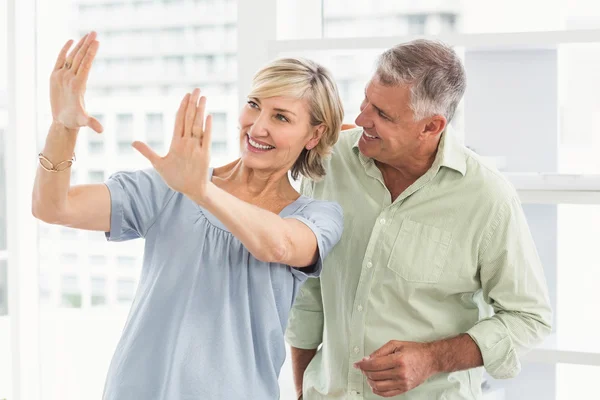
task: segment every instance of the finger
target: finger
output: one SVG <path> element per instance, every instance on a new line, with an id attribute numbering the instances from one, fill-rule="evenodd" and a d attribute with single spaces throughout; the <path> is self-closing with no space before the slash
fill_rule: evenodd
<path id="1" fill-rule="evenodd" d="M 190 97 L 185 117 L 184 130 L 184 136 L 191 137 L 192 135 L 192 129 L 197 109 L 198 98 L 200 94 L 200 90 L 196 88 L 192 93 Z"/>
<path id="2" fill-rule="evenodd" d="M 390 380 L 377 381 L 367 380 L 367 382 L 372 389 L 381 392 L 386 392 L 394 390 L 400 390 L 404 387 L 404 383 L 397 379 L 388 379 Z"/>
<path id="3" fill-rule="evenodd" d="M 103 131 L 103 127 L 99 120 L 93 117 L 89 117 L 87 122 L 86 125 L 98 133 L 102 133 Z"/>
<path id="4" fill-rule="evenodd" d="M 212 129 L 212 115 L 208 115 L 206 119 L 205 127 L 204 129 L 204 133 L 201 140 L 201 144 L 203 151 L 206 155 L 210 154 L 211 143 Z"/>
<path id="5" fill-rule="evenodd" d="M 67 62 L 72 65 L 74 57 L 78 52 L 79 50 L 83 45 L 88 36 L 88 34 L 86 34 L 86 35 L 82 37 L 75 47 L 69 54 L 66 58 L 65 62 Z"/>
<path id="6" fill-rule="evenodd" d="M 189 103 L 190 93 L 187 93 L 182 100 L 179 108 L 176 115 L 175 121 L 175 125 L 173 133 L 173 141 L 180 139 L 184 133 L 185 117 L 187 109 Z"/>
<path id="7" fill-rule="evenodd" d="M 389 369 L 381 371 L 363 371 L 364 375 L 370 380 L 375 381 L 383 381 L 392 379 L 396 379 L 399 375 L 399 368 L 392 368 L 394 369 Z"/>
<path id="8" fill-rule="evenodd" d="M 206 103 L 206 97 L 202 96 L 199 101 L 197 108 L 196 113 L 193 124 L 192 131 L 192 135 L 197 136 L 202 136 L 204 132 L 204 115 Z"/>
<path id="9" fill-rule="evenodd" d="M 87 36 L 82 46 L 76 54 L 73 60 L 73 64 L 71 67 L 76 75 L 79 69 L 83 59 L 86 55 L 91 44 L 95 42 L 96 36 L 96 32 L 90 32 Z"/>
<path id="10" fill-rule="evenodd" d="M 382 371 L 395 368 L 398 362 L 397 355 L 392 354 L 387 356 L 372 358 L 355 363 L 355 367 L 360 369 L 365 372 L 370 371 Z"/>
<path id="11" fill-rule="evenodd" d="M 85 55 L 76 73 L 78 77 L 84 81 L 87 81 L 91 68 L 99 47 L 99 42 L 94 40 L 89 46 Z"/>
<path id="12" fill-rule="evenodd" d="M 68 40 L 64 46 L 62 48 L 57 58 L 56 65 L 55 63 L 54 70 L 58 70 L 62 68 L 64 65 L 66 60 L 66 56 L 70 47 L 72 46 L 73 42 L 73 40 Z"/>
<path id="13" fill-rule="evenodd" d="M 161 159 L 161 157 L 156 154 L 149 146 L 144 143 L 139 141 L 135 141 L 132 145 L 137 151 L 141 153 L 144 157 L 150 161 L 155 168 L 159 163 Z"/>
<path id="14" fill-rule="evenodd" d="M 392 354 L 400 349 L 397 341 L 390 341 L 374 352 L 368 357 L 370 358 L 384 356 L 391 354 Z"/>

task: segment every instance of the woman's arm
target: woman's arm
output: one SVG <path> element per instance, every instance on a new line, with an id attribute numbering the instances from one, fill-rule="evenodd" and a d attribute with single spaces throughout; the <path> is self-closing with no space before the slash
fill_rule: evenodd
<path id="1" fill-rule="evenodd" d="M 203 196 L 190 195 L 192 199 L 220 220 L 244 245 L 253 256 L 262 261 L 281 263 L 296 267 L 312 266 L 318 260 L 318 250 L 316 234 L 305 224 L 295 219 L 285 219 L 274 213 L 248 203 L 209 183 Z"/>
<path id="2" fill-rule="evenodd" d="M 64 161 L 72 159 L 79 130 L 81 126 L 88 126 L 98 132 L 102 132 L 102 127 L 98 121 L 87 114 L 83 106 L 83 98 L 90 69 L 98 48 L 97 35 L 93 32 L 82 39 L 68 56 L 67 53 L 73 41 L 66 42 L 58 57 L 50 81 L 50 97 L 54 122 L 51 125 L 42 154 L 48 160 L 55 166 Z M 78 228 L 105 231 L 110 230 L 110 195 L 106 186 L 101 184 L 70 187 L 70 167 L 58 172 L 50 172 L 39 166 L 36 175 L 32 196 L 32 212 L 35 217 L 45 222 Z"/>

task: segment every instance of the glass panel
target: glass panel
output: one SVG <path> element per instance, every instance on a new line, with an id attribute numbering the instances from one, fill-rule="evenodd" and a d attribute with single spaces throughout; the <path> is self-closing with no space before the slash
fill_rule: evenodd
<path id="1" fill-rule="evenodd" d="M 98 306 L 107 304 L 106 281 L 106 277 L 91 277 L 91 306 Z"/>
<path id="2" fill-rule="evenodd" d="M 597 29 L 600 15 L 600 4 L 594 0 L 506 0 L 501 2 L 489 0 L 433 0 L 411 1 L 384 0 L 378 2 L 375 8 L 370 0 L 323 0 L 323 33 L 325 37 L 333 37 L 429 35 L 435 35 L 458 32 L 463 33 L 483 33 L 549 31 L 569 29 Z"/>
<path id="3" fill-rule="evenodd" d="M 165 130 L 163 118 L 162 114 L 155 113 L 151 113 L 146 115 L 146 143 L 155 151 L 159 153 L 159 154 L 163 152 L 165 145 Z"/>
<path id="4" fill-rule="evenodd" d="M 597 397 L 598 391 L 598 377 L 600 377 L 600 366 L 577 365 L 563 364 L 557 364 L 556 369 L 557 380 L 556 387 L 556 400 L 591 399 Z"/>
<path id="5" fill-rule="evenodd" d="M 81 287 L 80 289 L 79 277 L 72 275 L 63 275 L 61 278 L 61 306 L 68 308 L 81 308 L 82 304 Z"/>
<path id="6" fill-rule="evenodd" d="M 135 266 L 136 264 L 136 258 L 131 256 L 118 256 L 117 258 L 117 262 L 119 267 L 127 268 L 131 268 Z"/>
<path id="7" fill-rule="evenodd" d="M 132 154 L 134 150 L 131 146 L 133 140 L 134 134 L 133 128 L 134 130 L 133 115 L 131 114 L 118 114 L 116 117 L 116 135 L 118 142 L 118 150 L 119 154 Z"/>
<path id="8" fill-rule="evenodd" d="M 99 119 L 106 130 L 101 136 L 85 128 L 80 132 L 76 151 L 78 159 L 73 168 L 77 184 L 101 183 L 116 171 L 151 167 L 130 145 L 133 140 L 144 140 L 160 154 L 168 148 L 175 115 L 184 94 L 198 85 L 207 97 L 211 114 L 221 113 L 227 122 L 237 118 L 237 53 L 235 44 L 236 0 L 174 1 L 129 0 L 111 1 L 61 1 L 59 8 L 53 1 L 37 0 L 38 75 L 38 140 L 43 145 L 51 119 L 47 87 L 48 77 L 60 48 L 69 39 L 76 39 L 91 30 L 97 30 L 100 48 L 90 74 L 85 101 L 87 112 Z M 107 242 L 103 232 L 80 232 L 75 236 L 66 231 L 40 230 L 40 247 L 44 249 L 44 258 L 40 257 L 40 277 L 44 276 L 40 289 L 48 299 L 41 310 L 40 333 L 42 360 L 41 369 L 43 400 L 101 399 L 108 368 L 125 323 L 141 270 L 144 242 L 140 240 L 123 243 Z M 225 144 L 228 136 L 236 135 L 236 124 L 230 123 L 219 134 Z M 219 162 L 230 162 L 223 158 Z"/>
<path id="9" fill-rule="evenodd" d="M 600 345 L 597 345 L 597 339 L 600 335 L 600 313 L 594 312 L 586 305 L 597 304 L 597 294 L 600 283 L 600 263 L 597 250 L 600 233 L 600 205 L 558 205 L 558 242 L 557 255 L 558 259 L 557 294 L 558 301 L 557 314 L 560 320 L 559 331 L 560 339 L 570 339 L 570 345 L 584 348 L 592 344 L 600 353 Z"/>
<path id="10" fill-rule="evenodd" d="M 6 139 L 8 124 L 8 115 L 7 70 L 8 66 L 7 35 L 7 1 L 0 1 L 0 356 L 0 399 L 12 399 L 12 378 L 11 371 L 12 361 L 11 340 L 10 335 L 11 331 L 8 301 L 8 284 L 6 252 L 7 246 L 7 213 L 6 204 L 8 192 L 6 182 L 5 158 L 6 150 Z"/>
<path id="11" fill-rule="evenodd" d="M 577 173 L 600 174 L 600 134 L 600 100 L 595 89 L 600 86 L 600 44 L 574 44 L 561 46 L 558 53 L 559 82 L 559 120 L 560 124 L 559 171 L 563 173 Z"/>
<path id="12" fill-rule="evenodd" d="M 117 300 L 119 303 L 123 303 L 127 304 L 131 302 L 135 289 L 135 281 L 131 279 L 119 279 L 117 282 Z"/>

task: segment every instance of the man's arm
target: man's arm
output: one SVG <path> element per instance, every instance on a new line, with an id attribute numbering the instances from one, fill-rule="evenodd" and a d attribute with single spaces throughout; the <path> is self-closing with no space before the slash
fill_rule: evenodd
<path id="1" fill-rule="evenodd" d="M 502 379 L 515 377 L 521 370 L 520 356 L 540 343 L 551 332 L 552 312 L 550 306 L 547 286 L 542 266 L 522 208 L 516 194 L 499 209 L 496 214 L 482 246 L 479 257 L 479 270 L 484 300 L 493 306 L 495 316 L 480 321 L 467 332 L 477 344 L 482 354 L 485 368 L 493 378 Z"/>
<path id="2" fill-rule="evenodd" d="M 366 375 L 374 393 L 386 397 L 396 396 L 418 386 L 431 376 L 440 373 L 446 373 L 483 366 L 493 378 L 502 379 L 515 377 L 520 371 L 520 355 L 540 343 L 551 330 L 551 312 L 544 273 L 520 203 L 515 195 L 499 208 L 485 234 L 479 256 L 479 271 L 485 301 L 492 305 L 495 312 L 493 317 L 481 320 L 464 334 L 448 339 L 427 343 L 391 341 L 370 356 L 355 364 Z"/>
<path id="3" fill-rule="evenodd" d="M 303 381 L 304 373 L 309 364 L 314 357 L 316 353 L 317 349 L 302 349 L 294 347 L 291 347 L 293 376 L 296 393 L 298 400 L 302 395 Z"/>

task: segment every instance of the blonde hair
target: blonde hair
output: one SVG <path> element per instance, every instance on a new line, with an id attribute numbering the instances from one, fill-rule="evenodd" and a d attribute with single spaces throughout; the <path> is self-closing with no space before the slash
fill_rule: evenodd
<path id="1" fill-rule="evenodd" d="M 333 146 L 338 139 L 344 113 L 342 104 L 337 87 L 329 71 L 314 61 L 301 58 L 282 58 L 271 62 L 259 70 L 254 76 L 251 90 L 248 97 L 259 98 L 266 98 L 278 96 L 288 96 L 300 99 L 307 99 L 311 126 L 325 125 L 325 129 L 317 145 L 308 151 L 305 147 L 291 169 L 291 177 L 296 180 L 300 174 L 311 179 L 318 180 L 326 174 L 323 165 L 323 159 L 330 154 Z"/>

